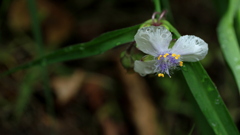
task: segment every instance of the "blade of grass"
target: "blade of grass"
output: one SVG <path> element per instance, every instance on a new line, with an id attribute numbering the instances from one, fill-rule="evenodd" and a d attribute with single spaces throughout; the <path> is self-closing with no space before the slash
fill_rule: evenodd
<path id="1" fill-rule="evenodd" d="M 133 41 L 133 38 L 140 25 L 136 25 L 134 26 L 117 30 L 109 32 L 103 34 L 91 41 L 84 43 L 82 43 L 63 48 L 53 52 L 40 58 L 20 66 L 11 69 L 1 74 L 0 77 L 16 72 L 16 71 L 24 69 L 38 65 L 42 65 L 42 66 L 54 63 L 77 59 L 91 56 L 100 54 L 112 48 L 120 45 L 125 43 Z"/>
<path id="2" fill-rule="evenodd" d="M 218 26 L 217 31 L 218 37 L 222 51 L 226 61 L 230 68 L 233 74 L 237 84 L 239 92 L 240 92 L 240 50 L 239 46 L 235 32 L 233 24 L 234 16 L 237 10 L 240 6 L 240 1 L 238 0 L 230 0 L 229 2 L 228 9 L 224 16 L 222 18 Z"/>
<path id="3" fill-rule="evenodd" d="M 38 52 L 38 56 L 43 56 L 44 52 L 44 48 L 43 43 L 41 31 L 40 24 L 38 16 L 37 6 L 36 5 L 36 1 L 34 0 L 27 0 L 28 6 L 29 11 L 31 20 L 33 34 L 35 39 Z M 50 89 L 48 80 L 49 80 L 47 68 L 47 66 L 43 65 L 41 68 L 40 72 L 42 73 L 41 76 L 43 77 L 42 82 L 43 80 L 44 89 L 43 87 L 46 101 L 47 112 L 52 115 L 54 115 L 54 112 L 53 98 L 51 94 L 51 90 Z"/>
<path id="4" fill-rule="evenodd" d="M 27 0 L 28 6 L 31 22 L 33 35 L 34 35 L 34 39 L 36 40 L 37 52 L 38 50 L 38 56 L 42 56 L 43 54 L 43 42 L 40 28 L 40 24 L 38 18 L 38 14 L 37 10 L 36 1 L 34 0 Z"/>
<path id="5" fill-rule="evenodd" d="M 39 72 L 35 72 L 39 70 L 39 67 L 36 68 L 33 68 L 27 71 L 27 73 L 23 80 L 19 89 L 19 95 L 16 101 L 15 112 L 14 112 L 17 119 L 18 120 L 20 119 L 26 109 L 26 108 L 29 103 L 31 99 L 31 97 L 33 93 L 33 85 L 37 82 L 38 82 Z"/>
<path id="6" fill-rule="evenodd" d="M 202 111 L 208 122 L 212 127 L 215 133 L 215 134 L 220 135 L 220 134 L 229 135 L 238 135 L 239 133 L 236 127 L 236 126 L 232 120 L 228 111 L 222 99 L 215 86 L 206 72 L 200 63 L 201 62 L 197 62 L 193 63 L 185 63 L 185 67 L 183 69 L 183 73 L 192 93 L 199 106 Z"/>
<path id="7" fill-rule="evenodd" d="M 191 91 L 200 108 L 207 120 L 209 124 L 212 128 L 216 135 L 239 135 L 239 134 L 238 130 L 231 117 L 220 95 L 217 90 L 217 89 L 205 70 L 200 63 L 201 62 L 187 63 L 185 62 L 183 69 L 182 67 L 182 72 Z M 177 31 L 171 24 L 164 20 L 163 19 L 163 24 L 167 26 L 170 30 L 179 39 L 180 35 Z"/>
<path id="8" fill-rule="evenodd" d="M 188 89 L 190 88 L 186 88 L 188 92 L 187 93 L 188 97 L 187 95 L 188 100 L 191 104 L 193 112 L 192 112 L 193 114 L 195 126 L 195 130 L 197 130 L 200 135 L 214 135 L 214 132 L 212 128 L 209 124 L 206 118 L 199 107 L 199 106 L 196 101 L 193 95 L 192 96 L 192 92 Z"/>

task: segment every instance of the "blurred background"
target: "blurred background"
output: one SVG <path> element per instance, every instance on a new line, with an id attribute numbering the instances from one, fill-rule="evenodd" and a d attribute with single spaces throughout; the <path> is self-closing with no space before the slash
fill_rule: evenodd
<path id="1" fill-rule="evenodd" d="M 202 134 L 202 130 L 211 130 L 203 116 L 189 90 L 181 71 L 175 71 L 172 77 L 159 78 L 155 76 L 141 77 L 130 68 L 124 68 L 121 62 L 120 55 L 130 44 L 125 44 L 108 51 L 98 56 L 52 64 L 47 67 L 47 80 L 42 81 L 41 69 L 37 67 L 19 71 L 0 79 L 0 135 L 40 135 L 44 134 L 69 135 L 185 135 L 190 133 L 196 135 Z M 87 42 L 105 32 L 140 24 L 149 19 L 154 11 L 154 3 L 150 0 L 100 0 L 36 0 L 44 46 L 44 50 L 46 54 L 55 50 L 78 43 Z M 209 45 L 209 52 L 206 58 L 201 62 L 218 89 L 235 123 L 239 126 L 240 122 L 239 107 L 239 94 L 231 72 L 224 61 L 216 35 L 216 28 L 220 18 L 227 8 L 227 0 L 218 1 L 200 0 L 163 0 L 162 7 L 168 11 L 166 17 L 177 29 L 183 35 L 195 35 L 205 40 Z M 0 73 L 38 58 L 38 52 L 32 31 L 31 21 L 26 0 L 1 0 L 0 7 Z M 46 84 L 50 93 L 45 94 Z"/>

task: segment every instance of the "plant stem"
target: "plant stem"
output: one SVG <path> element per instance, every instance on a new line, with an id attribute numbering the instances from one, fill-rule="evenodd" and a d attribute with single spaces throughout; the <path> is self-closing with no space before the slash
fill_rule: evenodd
<path id="1" fill-rule="evenodd" d="M 155 10 L 155 11 L 160 12 L 161 12 L 161 7 L 160 0 L 154 0 Z"/>

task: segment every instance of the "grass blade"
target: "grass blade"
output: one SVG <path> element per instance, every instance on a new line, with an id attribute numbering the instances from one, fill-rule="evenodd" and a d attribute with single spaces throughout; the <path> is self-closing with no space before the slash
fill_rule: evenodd
<path id="1" fill-rule="evenodd" d="M 39 66 L 38 68 L 34 68 L 27 71 L 27 73 L 22 82 L 19 90 L 19 95 L 16 101 L 15 114 L 15 115 L 18 121 L 20 119 L 27 107 L 27 106 L 29 103 L 31 99 L 31 97 L 33 93 L 33 85 L 37 83 L 38 82 L 39 74 L 40 76 L 39 72 L 35 72 L 39 70 Z"/>
<path id="2" fill-rule="evenodd" d="M 20 66 L 14 68 L 1 74 L 0 77 L 16 72 L 16 71 L 31 67 L 33 66 L 40 65 L 44 66 L 53 63 L 61 62 L 71 60 L 83 58 L 103 53 L 108 50 L 119 45 L 129 42 L 133 41 L 133 38 L 140 25 L 136 25 L 134 26 L 117 30 L 109 32 L 106 33 L 101 35 L 93 40 L 85 43 L 82 43 L 63 48 L 59 50 L 53 52 L 40 58 L 33 61 Z"/>
<path id="3" fill-rule="evenodd" d="M 237 84 L 239 92 L 240 92 L 240 50 L 236 35 L 234 28 L 233 22 L 236 11 L 240 6 L 240 1 L 238 0 L 230 0 L 229 3 L 228 9 L 224 16 L 222 18 L 218 26 L 217 32 L 219 41 L 220 43 L 221 49 L 224 55 L 225 59 L 231 70 L 233 74 Z"/>
<path id="4" fill-rule="evenodd" d="M 206 72 L 202 66 L 199 62 L 194 62 L 196 63 L 185 63 L 185 66 L 182 71 L 185 78 L 192 93 L 200 108 L 207 120 L 209 124 L 212 128 L 216 135 L 239 135 L 239 133 L 236 127 L 236 126 L 232 120 L 226 107 L 222 99 L 215 86 Z"/>
<path id="5" fill-rule="evenodd" d="M 239 134 L 238 130 L 231 117 L 220 95 L 217 90 L 217 89 L 205 70 L 200 63 L 200 62 L 189 63 L 185 62 L 184 66 L 182 69 L 183 74 L 190 89 L 196 101 L 207 120 L 209 124 L 212 128 L 216 135 L 239 135 Z M 162 21 L 164 25 L 166 25 L 174 34 L 178 39 L 180 35 L 177 31 L 171 24 L 166 21 Z"/>
<path id="6" fill-rule="evenodd" d="M 38 54 L 37 56 L 43 56 L 44 52 L 44 47 L 43 43 L 41 30 L 40 25 L 37 8 L 36 1 L 37 0 L 27 0 L 30 17 L 31 20 L 32 30 L 36 43 Z M 39 75 L 42 76 L 43 85 L 44 87 L 44 91 L 46 102 L 47 112 L 51 114 L 52 116 L 54 113 L 53 109 L 54 107 L 53 102 L 53 98 L 51 94 L 51 91 L 49 85 L 49 78 L 48 73 L 47 66 L 42 66 L 40 72 L 43 73 Z M 24 94 L 24 91 L 20 91 L 23 92 Z"/>
<path id="7" fill-rule="evenodd" d="M 28 7 L 31 21 L 33 36 L 34 34 L 34 39 L 35 39 L 37 44 L 36 44 L 38 52 L 38 56 L 42 56 L 43 54 L 43 43 L 40 27 L 40 23 L 38 17 L 36 2 L 35 0 L 28 0 L 27 3 L 28 3 Z"/>

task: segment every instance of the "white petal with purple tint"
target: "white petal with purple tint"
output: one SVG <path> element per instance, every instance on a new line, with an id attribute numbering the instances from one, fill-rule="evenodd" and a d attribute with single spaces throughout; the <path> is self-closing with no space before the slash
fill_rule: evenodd
<path id="1" fill-rule="evenodd" d="M 155 65 L 156 61 L 152 60 L 154 61 L 147 61 L 145 62 L 137 60 L 134 62 L 134 68 L 135 72 L 138 72 L 141 76 L 145 76 L 145 75 L 154 73 Z"/>
<path id="2" fill-rule="evenodd" d="M 157 73 L 159 77 L 164 77 L 164 74 L 167 74 L 169 77 L 173 70 L 177 69 L 182 66 L 183 66 L 183 61 L 189 62 L 193 62 L 201 60 L 205 57 L 208 52 L 208 44 L 198 37 L 190 35 L 181 36 L 175 43 L 173 47 L 169 49 L 169 45 L 172 39 L 172 35 L 170 31 L 168 31 L 165 27 L 161 26 L 151 26 L 149 27 L 144 27 L 138 30 L 138 31 L 134 38 L 137 44 L 137 48 L 145 53 L 154 56 L 153 60 L 149 61 L 142 61 L 136 60 L 134 64 L 134 68 L 135 72 L 137 72 L 142 76 L 149 74 Z"/>
<path id="3" fill-rule="evenodd" d="M 181 59 L 182 61 L 193 62 L 201 60 L 205 57 L 208 51 L 208 44 L 201 39 L 201 38 L 191 35 L 184 35 L 186 36 L 181 36 L 176 42 L 173 47 L 172 46 L 171 52 L 173 52 L 177 54 L 181 55 Z"/>
<path id="4" fill-rule="evenodd" d="M 144 27 L 138 30 L 138 31 L 134 38 L 137 44 L 137 48 L 147 54 L 149 54 L 156 57 L 160 54 L 159 53 L 163 52 L 168 50 L 169 44 L 170 43 L 172 39 L 172 35 L 165 27 L 161 26 L 152 26 L 148 27 Z"/>

